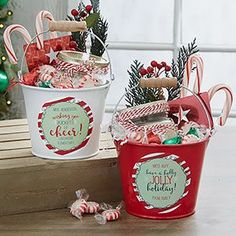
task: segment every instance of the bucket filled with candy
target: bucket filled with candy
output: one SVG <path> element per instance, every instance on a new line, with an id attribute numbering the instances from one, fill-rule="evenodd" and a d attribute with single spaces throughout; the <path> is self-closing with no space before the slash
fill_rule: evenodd
<path id="1" fill-rule="evenodd" d="M 72 32 L 83 31 L 95 38 L 104 46 L 106 52 L 106 48 L 102 41 L 88 29 L 88 22 L 84 21 L 54 21 L 53 17 L 50 12 L 42 11 L 36 16 L 36 37 L 32 39 L 27 30 L 22 25 L 12 25 L 7 28 L 4 33 L 5 48 L 12 62 L 16 64 L 18 61 L 11 43 L 10 36 L 14 31 L 18 31 L 22 35 L 26 42 L 24 49 L 24 56 L 22 61 L 26 61 L 28 72 L 23 73 L 23 65 L 19 74 L 19 79 L 23 92 L 32 145 L 32 153 L 37 156 L 44 158 L 55 159 L 73 159 L 90 157 L 98 153 L 99 147 L 100 127 L 104 113 L 105 101 L 111 82 L 113 76 L 111 70 L 109 55 L 107 55 L 108 59 L 81 52 L 75 50 L 75 44 L 70 35 L 66 36 L 58 37 L 56 31 L 65 32 Z M 48 21 L 49 30 L 44 31 L 43 26 L 44 19 Z M 47 31 L 50 35 L 50 39 L 44 41 L 44 36 Z M 33 44 L 34 39 L 37 41 Z"/>
<path id="2" fill-rule="evenodd" d="M 204 156 L 208 143 L 213 132 L 214 127 L 210 105 L 210 101 L 216 92 L 223 90 L 226 94 L 226 101 L 221 115 L 219 119 L 219 125 L 224 125 L 230 111 L 232 103 L 232 93 L 229 87 L 221 84 L 213 87 L 207 92 L 200 93 L 203 70 L 203 64 L 202 60 L 199 56 L 193 55 L 189 59 L 186 65 L 184 81 L 180 86 L 181 90 L 179 98 L 170 101 L 162 100 L 152 102 L 127 108 L 120 111 L 116 111 L 113 116 L 112 127 L 112 133 L 118 153 L 123 194 L 126 212 L 136 216 L 153 219 L 174 219 L 188 216 L 194 213 Z M 168 88 L 177 86 L 177 82 L 176 78 L 165 78 L 155 77 L 155 71 L 150 69 L 148 73 L 144 73 L 140 70 L 142 76 L 138 86 L 142 88 Z M 186 96 L 186 92 L 191 91 L 188 87 L 190 75 L 194 65 L 197 74 L 192 95 Z"/>

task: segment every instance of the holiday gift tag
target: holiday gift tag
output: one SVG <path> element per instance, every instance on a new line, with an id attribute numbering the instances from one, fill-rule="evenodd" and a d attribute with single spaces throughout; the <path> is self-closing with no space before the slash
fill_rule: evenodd
<path id="1" fill-rule="evenodd" d="M 78 101 L 73 97 L 65 97 L 65 98 L 53 101 L 49 101 L 42 106 L 42 110 L 38 116 L 38 127 L 41 139 L 45 142 L 45 146 L 50 150 L 59 155 L 65 155 L 71 153 L 80 149 L 84 147 L 88 142 L 90 138 L 93 128 L 93 115 L 91 110 L 89 106 L 83 101 Z"/>
<path id="2" fill-rule="evenodd" d="M 141 158 L 140 161 L 135 164 L 133 168 L 134 174 L 132 175 L 133 185 L 133 190 L 136 194 L 137 201 L 144 203 L 144 208 L 148 210 L 154 209 L 161 214 L 169 211 L 173 211 L 178 208 L 179 204 L 178 203 L 179 200 L 184 198 L 188 193 L 191 181 L 191 177 L 190 175 L 191 171 L 186 162 L 181 162 L 179 156 L 173 154 L 169 155 L 162 153 L 151 153 Z"/>

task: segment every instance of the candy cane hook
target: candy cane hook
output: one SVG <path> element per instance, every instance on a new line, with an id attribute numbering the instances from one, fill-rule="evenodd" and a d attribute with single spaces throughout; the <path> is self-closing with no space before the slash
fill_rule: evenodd
<path id="1" fill-rule="evenodd" d="M 188 87 L 191 75 L 192 68 L 195 63 L 196 67 L 196 74 L 193 91 L 198 94 L 200 93 L 200 89 L 202 81 L 203 73 L 204 66 L 203 61 L 201 57 L 197 55 L 191 55 L 188 60 L 185 66 L 185 71 L 182 84 L 186 87 Z M 186 96 L 187 90 L 182 88 L 180 92 L 180 97 L 182 97 Z"/>
<path id="2" fill-rule="evenodd" d="M 43 34 L 41 34 L 43 31 L 43 20 L 46 19 L 49 21 L 54 21 L 54 18 L 50 12 L 46 11 L 41 11 L 37 14 L 36 19 L 36 33 L 38 36 L 36 38 L 37 43 L 37 47 L 38 49 L 42 49 L 43 48 L 43 44 L 44 38 Z M 55 32 L 49 32 L 50 34 L 50 38 L 57 38 L 57 33 Z M 41 35 L 38 35 L 39 34 Z"/>
<path id="3" fill-rule="evenodd" d="M 219 84 L 214 86 L 208 90 L 209 99 L 211 100 L 217 92 L 222 90 L 224 91 L 226 95 L 226 99 L 220 116 L 218 122 L 219 125 L 222 126 L 224 125 L 229 115 L 232 105 L 233 101 L 233 97 L 231 88 L 228 86 L 224 84 Z"/>
<path id="4" fill-rule="evenodd" d="M 18 60 L 15 53 L 12 44 L 11 39 L 10 37 L 12 32 L 16 31 L 20 33 L 23 37 L 26 43 L 28 44 L 30 43 L 32 39 L 29 33 L 22 25 L 17 24 L 13 24 L 9 26 L 5 29 L 3 36 L 4 40 L 4 46 L 8 55 L 9 59 L 12 64 L 17 64 Z"/>

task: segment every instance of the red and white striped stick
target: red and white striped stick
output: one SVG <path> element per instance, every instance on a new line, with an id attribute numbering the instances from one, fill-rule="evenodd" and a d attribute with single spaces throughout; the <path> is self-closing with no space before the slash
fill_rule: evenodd
<path id="1" fill-rule="evenodd" d="M 228 86 L 224 84 L 219 84 L 214 86 L 208 90 L 209 99 L 211 100 L 217 92 L 222 90 L 224 91 L 226 95 L 226 99 L 220 116 L 218 122 L 219 125 L 222 126 L 224 125 L 229 115 L 232 105 L 233 101 L 233 97 L 231 88 Z"/>
<path id="2" fill-rule="evenodd" d="M 41 33 L 44 31 L 43 26 L 43 20 L 47 19 L 49 21 L 54 21 L 54 19 L 51 13 L 47 11 L 40 11 L 36 17 L 36 33 L 38 36 L 37 37 L 36 39 L 37 43 L 37 47 L 38 49 L 42 49 L 43 47 L 44 36 Z M 49 32 L 50 34 L 50 38 L 57 38 L 57 33 L 55 32 Z"/>
<path id="3" fill-rule="evenodd" d="M 188 60 L 185 67 L 185 71 L 182 85 L 183 85 L 188 88 L 191 75 L 191 73 L 194 63 L 196 66 L 196 74 L 193 91 L 198 94 L 199 92 L 200 94 L 200 89 L 203 75 L 203 71 L 204 67 L 203 61 L 201 57 L 197 55 L 191 55 Z M 180 92 L 180 97 L 185 97 L 187 92 L 186 89 L 182 88 Z"/>
<path id="4" fill-rule="evenodd" d="M 20 33 L 23 37 L 26 43 L 28 44 L 30 43 L 32 39 L 29 33 L 22 25 L 17 24 L 13 24 L 9 26 L 5 29 L 3 36 L 4 40 L 4 46 L 8 55 L 9 59 L 12 64 L 17 64 L 18 60 L 15 53 L 12 44 L 11 39 L 10 37 L 12 32 L 16 31 Z"/>

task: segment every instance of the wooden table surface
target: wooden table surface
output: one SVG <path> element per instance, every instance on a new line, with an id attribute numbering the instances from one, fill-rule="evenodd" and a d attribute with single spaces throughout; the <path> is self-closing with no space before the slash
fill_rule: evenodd
<path id="1" fill-rule="evenodd" d="M 56 210 L 34 213 L 30 213 L 7 216 L 0 217 L 0 235 L 8 236 L 9 235 L 43 235 L 50 236 L 54 235 L 58 236 L 65 235 L 122 235 L 160 235 L 190 236 L 219 235 L 236 236 L 236 172 L 235 167 L 236 163 L 235 150 L 236 127 L 229 126 L 219 130 L 211 140 L 206 153 L 199 194 L 196 212 L 194 215 L 187 218 L 177 220 L 159 221 L 143 219 L 131 216 L 123 212 L 120 220 L 115 222 L 109 223 L 105 225 L 98 225 L 94 220 L 92 216 L 88 216 L 84 217 L 83 223 L 70 216 L 67 209 Z"/>

